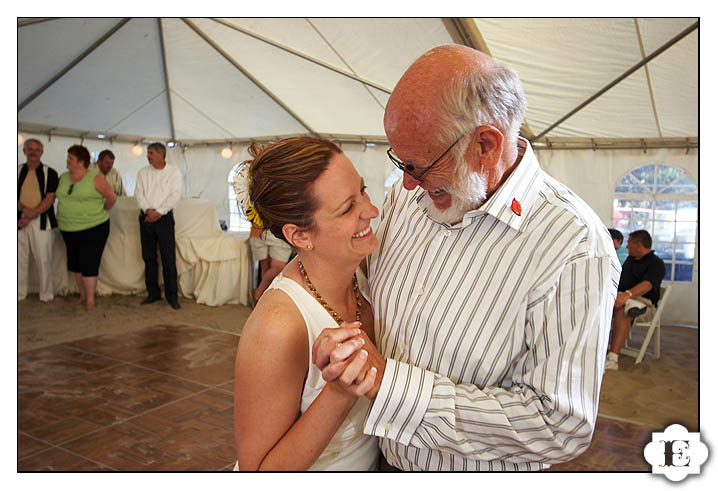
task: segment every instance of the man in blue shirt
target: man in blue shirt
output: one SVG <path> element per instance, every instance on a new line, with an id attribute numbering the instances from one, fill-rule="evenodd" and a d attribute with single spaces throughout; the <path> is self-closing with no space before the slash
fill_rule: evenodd
<path id="1" fill-rule="evenodd" d="M 623 240 L 623 235 L 620 231 L 616 229 L 610 228 L 608 230 L 612 238 L 615 250 L 618 257 L 620 263 L 623 264 L 628 256 L 628 252 L 627 248 L 622 246 Z"/>

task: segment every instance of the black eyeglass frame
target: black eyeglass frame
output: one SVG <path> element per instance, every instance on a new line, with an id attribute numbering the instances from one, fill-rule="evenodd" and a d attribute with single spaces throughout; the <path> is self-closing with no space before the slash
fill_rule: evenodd
<path id="1" fill-rule="evenodd" d="M 394 165 L 402 171 L 421 183 L 424 183 L 423 176 L 451 150 L 462 138 L 469 133 L 466 133 L 462 135 L 455 141 L 434 161 L 416 176 L 409 167 L 414 167 L 413 164 L 405 164 L 394 155 L 392 155 L 393 149 L 390 147 L 387 151 L 387 155 Z"/>
<path id="2" fill-rule="evenodd" d="M 71 183 L 68 190 L 68 195 L 71 195 L 74 189 L 74 187 L 75 183 Z"/>

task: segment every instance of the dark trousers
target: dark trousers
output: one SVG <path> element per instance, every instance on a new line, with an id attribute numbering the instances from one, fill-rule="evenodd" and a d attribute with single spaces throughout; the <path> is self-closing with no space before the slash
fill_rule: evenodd
<path id="1" fill-rule="evenodd" d="M 171 210 L 154 223 L 145 222 L 145 214 L 141 212 L 139 217 L 142 254 L 145 265 L 145 284 L 150 298 L 162 298 L 158 282 L 158 272 L 157 249 L 159 248 L 162 264 L 165 293 L 165 297 L 168 301 L 178 299 L 178 292 L 176 262 L 176 256 L 173 212 Z"/>
<path id="2" fill-rule="evenodd" d="M 84 277 L 97 277 L 99 272 L 99 268 L 103 251 L 110 231 L 110 219 L 94 227 L 80 231 L 68 232 L 70 231 L 61 231 L 62 236 L 66 245 L 67 264 L 68 270 L 74 273 L 80 273 Z"/>

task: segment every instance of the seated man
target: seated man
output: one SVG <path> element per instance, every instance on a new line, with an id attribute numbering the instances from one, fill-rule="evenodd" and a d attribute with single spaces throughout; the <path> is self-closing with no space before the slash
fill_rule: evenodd
<path id="1" fill-rule="evenodd" d="M 629 234 L 627 245 L 629 255 L 623 265 L 613 312 L 611 343 L 605 366 L 605 370 L 618 370 L 618 355 L 630 331 L 634 318 L 647 312 L 655 312 L 655 307 L 659 299 L 661 283 L 665 275 L 665 263 L 651 251 L 652 239 L 649 233 L 644 230 L 638 230 Z"/>

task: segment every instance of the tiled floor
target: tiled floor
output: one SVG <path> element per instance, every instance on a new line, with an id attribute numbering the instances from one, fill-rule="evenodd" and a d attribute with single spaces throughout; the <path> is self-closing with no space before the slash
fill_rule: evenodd
<path id="1" fill-rule="evenodd" d="M 549 471 L 633 471 L 650 472 L 651 468 L 644 458 L 643 453 L 644 448 L 652 439 L 652 431 L 663 431 L 663 429 L 652 429 L 647 426 L 612 420 L 599 415 L 591 444 L 587 450 L 577 458 L 569 462 L 553 465 Z"/>
<path id="2" fill-rule="evenodd" d="M 230 470 L 234 461 L 233 406 L 232 386 L 234 358 L 238 338 L 234 335 L 184 326 L 157 326 L 130 333 L 96 337 L 21 353 L 18 357 L 18 470 Z"/>
<path id="3" fill-rule="evenodd" d="M 89 471 L 119 470 L 130 471 L 231 470 L 234 462 L 233 407 L 233 366 L 238 336 L 220 332 L 185 326 L 156 326 L 125 334 L 105 335 L 18 354 L 18 471 L 43 470 Z M 574 461 L 553 466 L 553 471 L 648 471 L 649 467 L 643 458 L 643 448 L 651 438 L 651 428 L 599 417 L 593 441 L 588 450 Z"/>

